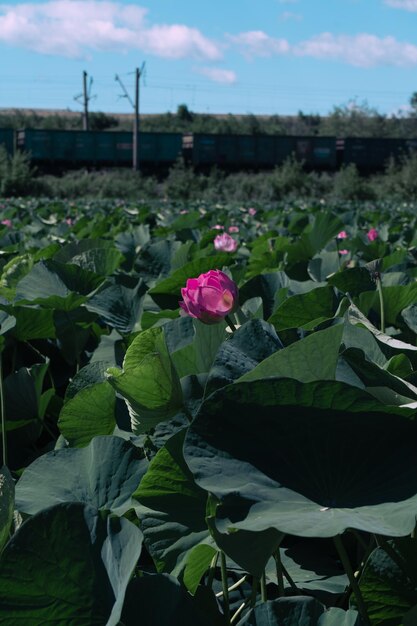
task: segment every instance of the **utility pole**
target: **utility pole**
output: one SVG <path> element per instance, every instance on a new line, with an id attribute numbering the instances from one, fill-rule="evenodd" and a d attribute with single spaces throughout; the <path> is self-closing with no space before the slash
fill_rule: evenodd
<path id="1" fill-rule="evenodd" d="M 89 99 L 87 92 L 87 72 L 83 70 L 83 97 L 84 103 L 83 126 L 83 130 L 88 131 L 89 129 L 88 107 L 88 103 Z"/>
<path id="2" fill-rule="evenodd" d="M 140 152 L 139 147 L 139 140 L 140 120 L 139 111 L 140 79 L 145 67 L 145 63 L 143 63 L 140 69 L 136 67 L 135 74 L 135 97 L 133 102 L 120 78 L 116 73 L 115 80 L 119 82 L 124 92 L 122 97 L 126 97 L 134 110 L 133 131 L 133 140 L 132 163 L 133 170 L 138 171 L 139 169 L 139 156 Z"/>
<path id="3" fill-rule="evenodd" d="M 83 130 L 88 132 L 89 128 L 89 115 L 88 106 L 89 102 L 92 98 L 91 93 L 91 88 L 94 79 L 90 78 L 89 84 L 87 89 L 87 72 L 83 70 L 83 92 L 73 98 L 80 103 L 80 99 L 82 99 L 83 107 Z"/>

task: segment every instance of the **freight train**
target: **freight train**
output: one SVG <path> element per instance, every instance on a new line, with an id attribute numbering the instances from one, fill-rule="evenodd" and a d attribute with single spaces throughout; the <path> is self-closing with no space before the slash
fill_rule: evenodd
<path id="1" fill-rule="evenodd" d="M 273 168 L 280 165 L 292 155 L 304 163 L 307 170 L 334 171 L 345 165 L 353 164 L 362 172 L 367 173 L 383 169 L 390 158 L 397 159 L 417 151 L 417 139 L 375 138 L 351 138 L 339 139 L 335 137 L 319 136 L 237 135 L 193 133 L 195 134 L 140 132 L 138 140 L 138 152 L 140 168 L 145 171 L 165 170 L 181 157 L 199 171 L 205 171 L 214 166 L 231 171 L 246 170 L 258 171 Z M 11 129 L 0 129 L 0 142 L 11 155 L 17 150 L 28 153 L 32 164 L 40 169 L 59 170 L 81 167 L 123 167 L 132 165 L 133 148 L 132 133 L 117 131 L 89 131 L 26 129 L 15 131 Z"/>

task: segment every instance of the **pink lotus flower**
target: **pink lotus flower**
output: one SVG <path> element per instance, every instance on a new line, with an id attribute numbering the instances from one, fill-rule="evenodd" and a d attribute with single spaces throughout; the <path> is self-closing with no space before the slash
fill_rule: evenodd
<path id="1" fill-rule="evenodd" d="M 179 304 L 181 309 L 180 314 L 190 316 L 197 319 L 207 324 L 213 324 L 219 322 L 228 315 L 234 312 L 238 304 L 238 289 L 236 283 L 220 270 L 210 270 L 209 272 L 201 274 L 198 278 L 192 278 L 187 280 L 186 287 L 181 289 L 181 293 L 183 300 Z"/>
<path id="2" fill-rule="evenodd" d="M 179 211 L 180 215 L 184 215 L 189 213 L 189 211 L 185 209 Z"/>
<path id="3" fill-rule="evenodd" d="M 378 232 L 375 228 L 371 228 L 367 233 L 367 237 L 370 242 L 372 242 L 378 238 Z"/>
<path id="4" fill-rule="evenodd" d="M 238 233 L 239 231 L 239 227 L 237 226 L 230 226 L 228 229 L 229 233 Z"/>
<path id="5" fill-rule="evenodd" d="M 345 255 L 349 253 L 349 250 L 345 249 L 341 250 L 339 250 L 339 254 L 341 255 Z"/>
<path id="6" fill-rule="evenodd" d="M 12 226 L 12 221 L 9 219 L 3 219 L 1 222 L 1 224 L 9 228 L 13 227 Z"/>
<path id="7" fill-rule="evenodd" d="M 74 222 L 73 222 L 72 218 L 69 217 L 65 219 L 66 224 L 70 226 L 72 226 Z"/>
<path id="8" fill-rule="evenodd" d="M 346 239 L 348 236 L 345 230 L 341 230 L 337 235 L 337 239 L 342 240 L 342 239 Z"/>
<path id="9" fill-rule="evenodd" d="M 211 228 L 215 230 L 224 230 L 224 226 L 219 224 L 217 224 L 211 227 Z"/>
<path id="10" fill-rule="evenodd" d="M 217 251 L 230 252 L 235 252 L 238 246 L 238 242 L 225 232 L 216 236 L 214 240 L 214 246 Z"/>
<path id="11" fill-rule="evenodd" d="M 249 215 L 254 216 L 256 215 L 257 211 L 256 209 L 251 207 L 251 208 L 248 209 L 248 211 Z"/>

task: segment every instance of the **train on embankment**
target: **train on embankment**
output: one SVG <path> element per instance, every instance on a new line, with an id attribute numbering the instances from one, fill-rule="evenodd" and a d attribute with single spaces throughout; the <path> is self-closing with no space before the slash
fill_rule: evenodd
<path id="1" fill-rule="evenodd" d="M 301 161 L 307 170 L 336 171 L 344 165 L 354 164 L 361 172 L 368 173 L 384 169 L 390 159 L 398 160 L 417 152 L 417 139 L 348 137 L 343 139 L 327 136 L 286 136 L 261 134 L 243 135 L 195 133 L 191 134 L 156 132 L 140 132 L 138 136 L 138 159 L 141 170 L 154 172 L 167 170 L 180 158 L 200 171 L 206 171 L 215 166 L 230 171 L 248 170 L 255 171 L 267 170 L 281 165 L 291 156 Z M 62 171 L 66 169 L 89 168 L 132 167 L 133 151 L 133 136 L 131 132 L 121 131 L 97 131 L 30 129 L 15 130 L 11 129 L 0 129 L 0 143 L 11 156 L 16 150 L 27 153 L 32 164 L 41 170 Z"/>

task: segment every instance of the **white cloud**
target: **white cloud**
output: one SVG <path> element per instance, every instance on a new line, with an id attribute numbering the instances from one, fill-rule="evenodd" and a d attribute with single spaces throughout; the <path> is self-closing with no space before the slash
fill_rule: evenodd
<path id="1" fill-rule="evenodd" d="M 331 59 L 338 60 L 357 67 L 371 67 L 379 65 L 404 66 L 409 66 L 417 64 L 417 46 L 409 43 L 397 41 L 394 37 L 389 36 L 382 38 L 365 33 L 352 36 L 342 35 L 335 35 L 331 33 L 322 33 L 293 47 L 292 52 L 297 56 L 307 56 L 322 59 Z"/>
<path id="2" fill-rule="evenodd" d="M 221 48 L 217 43 L 207 38 L 197 29 L 180 24 L 162 24 L 148 25 L 146 18 L 148 9 L 132 4 L 94 0 L 50 0 L 49 2 L 33 4 L 0 5 L 0 41 L 13 45 L 24 47 L 39 53 L 59 55 L 69 57 L 83 57 L 92 51 L 109 51 L 126 52 L 130 50 L 137 50 L 166 58 L 178 59 L 188 57 L 210 60 L 217 60 L 222 57 Z"/>
<path id="3" fill-rule="evenodd" d="M 234 71 L 220 68 L 208 67 L 203 67 L 196 70 L 196 71 L 201 74 L 207 77 L 213 81 L 218 83 L 227 84 L 234 84 L 237 80 L 237 76 Z"/>
<path id="4" fill-rule="evenodd" d="M 330 33 L 323 33 L 308 39 L 292 45 L 286 40 L 273 38 L 262 31 L 250 31 L 227 37 L 230 43 L 238 47 L 246 57 L 267 57 L 277 55 L 288 55 L 300 57 L 309 57 L 326 60 L 334 60 L 358 67 L 393 66 L 411 66 L 417 64 L 417 45 L 405 42 L 401 42 L 390 36 L 381 38 L 371 34 L 364 33 L 356 35 L 337 35 Z"/>
<path id="5" fill-rule="evenodd" d="M 394 8 L 404 9 L 404 10 L 413 12 L 417 12 L 417 0 L 384 0 L 385 4 Z"/>
<path id="6" fill-rule="evenodd" d="M 280 16 L 280 20 L 283 21 L 294 20 L 299 21 L 303 19 L 303 17 L 301 14 L 288 11 L 284 11 Z"/>
<path id="7" fill-rule="evenodd" d="M 272 38 L 262 31 L 249 31 L 233 36 L 229 34 L 228 38 L 231 43 L 239 47 L 241 51 L 245 56 L 252 57 L 258 56 L 267 57 L 274 55 L 280 55 L 288 53 L 290 48 L 288 41 L 284 39 L 280 39 Z"/>

